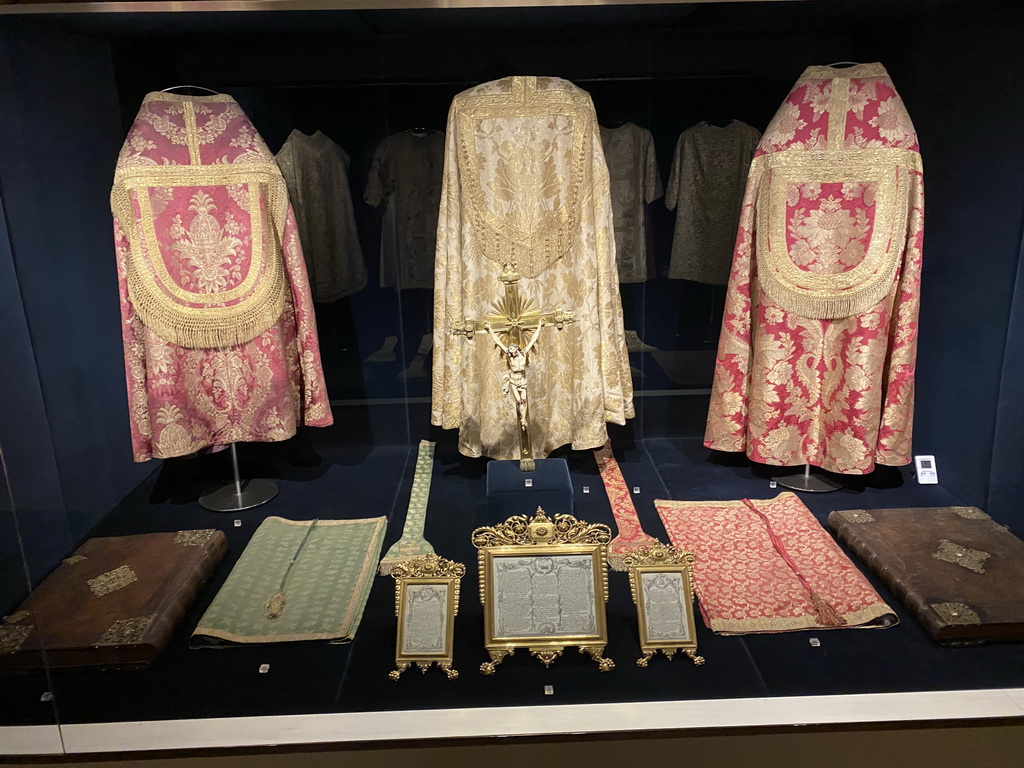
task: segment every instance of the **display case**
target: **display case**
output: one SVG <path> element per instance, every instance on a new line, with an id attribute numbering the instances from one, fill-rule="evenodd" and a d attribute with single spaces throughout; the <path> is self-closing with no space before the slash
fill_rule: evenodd
<path id="1" fill-rule="evenodd" d="M 779 468 L 703 446 L 736 223 L 726 253 L 695 264 L 687 245 L 714 235 L 681 223 L 689 198 L 684 131 L 735 132 L 731 163 L 747 168 L 757 140 L 805 67 L 843 62 L 883 62 L 919 136 L 927 202 L 914 403 L 913 454 L 934 455 L 939 484 L 919 485 L 912 466 L 879 466 L 867 474 L 834 474 L 839 491 L 800 496 L 822 526 L 833 510 L 965 506 L 981 508 L 1009 532 L 1024 537 L 1016 459 L 1024 448 L 1021 407 L 1024 279 L 1018 269 L 1024 206 L 1024 102 L 1020 98 L 1024 13 L 1016 3 L 837 1 L 718 3 L 407 3 L 196 2 L 186 10 L 174 3 L 16 3 L 0 5 L 0 306 L 3 314 L 0 440 L 5 486 L 0 507 L 0 644 L 19 642 L 16 613 L 44 603 L 41 584 L 97 538 L 173 534 L 180 546 L 224 544 L 188 563 L 159 651 L 136 670 L 113 662 L 69 663 L 45 637 L 31 670 L 0 670 L 0 754 L 78 754 L 295 744 L 604 734 L 929 721 L 1018 721 L 1024 714 L 1024 646 L 1012 642 L 953 648 L 938 645 L 884 582 L 844 549 L 900 622 L 884 630 L 715 634 L 697 615 L 695 641 L 706 664 L 654 656 L 644 668 L 628 574 L 608 574 L 606 672 L 573 651 L 548 667 L 520 652 L 491 677 L 476 672 L 488 659 L 472 532 L 501 522 L 488 513 L 487 457 L 438 426 L 432 381 L 436 328 L 434 265 L 448 111 L 458 93 L 509 76 L 564 78 L 590 94 L 613 190 L 643 164 L 634 220 L 616 220 L 620 301 L 636 416 L 607 428 L 623 487 L 646 534 L 669 543 L 654 500 L 707 501 L 774 498 Z M 146 96 L 166 90 L 191 104 L 217 93 L 234 100 L 285 171 L 310 284 L 310 309 L 333 425 L 267 428 L 261 440 L 211 439 L 164 455 L 143 439 L 129 394 L 134 371 L 111 225 L 111 190 L 121 148 Z M 266 596 L 301 610 L 287 583 L 311 535 L 348 521 L 384 518 L 353 554 L 339 548 L 323 562 L 354 563 L 351 617 L 342 629 L 209 642 L 210 608 L 257 532 L 272 518 L 299 522 Z M 396 642 L 395 583 L 375 570 L 415 512 L 435 553 L 468 566 L 454 623 L 454 678 L 411 670 L 391 681 Z M 619 530 L 600 456 L 565 445 L 549 455 L 567 462 L 575 518 Z M 272 376 L 251 358 L 200 362 L 184 387 L 211 398 L 254 397 Z M 277 495 L 250 509 L 215 513 L 200 498 L 235 481 L 272 480 Z M 145 582 L 144 545 L 133 539 L 116 564 L 88 578 Z M 611 158 L 627 133 L 639 148 L 621 168 Z M 153 409 L 149 434 L 181 416 Z M 437 445 L 425 463 L 416 446 L 425 439 Z M 245 583 L 258 584 L 263 560 Z"/>

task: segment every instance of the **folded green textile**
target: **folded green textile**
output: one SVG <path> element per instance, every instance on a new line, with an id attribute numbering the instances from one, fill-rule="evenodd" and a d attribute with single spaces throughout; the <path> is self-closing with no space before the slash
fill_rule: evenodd
<path id="1" fill-rule="evenodd" d="M 193 633 L 192 642 L 194 647 L 240 643 L 262 643 L 321 639 L 347 641 L 354 637 L 371 587 L 386 528 L 386 518 L 298 521 L 269 516 L 259 527 Z"/>

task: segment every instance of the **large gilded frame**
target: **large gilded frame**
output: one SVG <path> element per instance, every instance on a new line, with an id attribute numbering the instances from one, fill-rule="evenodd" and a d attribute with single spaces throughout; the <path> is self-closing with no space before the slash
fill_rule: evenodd
<path id="1" fill-rule="evenodd" d="M 587 523 L 567 514 L 558 514 L 551 520 L 539 506 L 533 518 L 513 516 L 500 525 L 477 528 L 472 535 L 472 541 L 478 550 L 480 600 L 484 607 L 485 623 L 485 646 L 492 660 L 480 666 L 481 674 L 491 675 L 504 658 L 524 647 L 547 666 L 561 656 L 566 647 L 575 646 L 592 657 L 602 672 L 614 669 L 614 661 L 603 656 L 607 640 L 607 624 L 605 607 L 608 597 L 608 572 L 605 547 L 612 537 L 608 525 Z M 501 636 L 496 635 L 496 619 L 499 607 L 496 602 L 493 565 L 504 558 L 547 558 L 555 556 L 590 557 L 592 593 L 587 596 L 593 602 L 595 631 L 584 634 L 572 633 Z"/>
<path id="2" fill-rule="evenodd" d="M 466 572 L 466 566 L 434 554 L 427 554 L 398 563 L 392 567 L 390 574 L 395 580 L 395 610 L 397 618 L 397 632 L 395 656 L 396 669 L 388 674 L 390 680 L 397 680 L 412 664 L 416 665 L 424 675 L 434 662 L 450 679 L 458 678 L 458 672 L 453 668 L 454 622 L 458 610 L 461 580 Z M 444 650 L 417 652 L 405 651 L 407 634 L 406 619 L 406 607 L 413 589 L 432 586 L 445 588 L 444 639 Z"/>
<path id="3" fill-rule="evenodd" d="M 647 667 L 650 660 L 660 651 L 671 660 L 675 653 L 682 651 L 697 665 L 704 665 L 704 658 L 697 653 L 696 625 L 694 611 L 694 594 L 692 570 L 695 559 L 694 554 L 660 543 L 638 547 L 623 556 L 623 567 L 628 573 L 632 598 L 636 605 L 640 645 L 643 656 L 635 662 L 642 668 Z M 656 577 L 658 573 L 678 576 L 680 587 L 678 596 L 684 611 L 685 631 L 678 636 L 658 639 L 650 637 L 647 607 L 643 588 L 645 577 Z"/>

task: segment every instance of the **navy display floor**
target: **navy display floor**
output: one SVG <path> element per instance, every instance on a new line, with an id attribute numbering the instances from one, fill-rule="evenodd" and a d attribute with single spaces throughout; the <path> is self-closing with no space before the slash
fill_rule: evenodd
<path id="1" fill-rule="evenodd" d="M 52 671 L 48 683 L 42 675 L 3 677 L 0 716 L 1 725 L 53 724 L 52 705 L 39 700 L 48 685 L 61 724 L 322 713 L 851 694 L 1024 687 L 1024 644 L 945 649 L 936 645 L 877 580 L 868 577 L 901 618 L 897 628 L 718 637 L 698 622 L 699 651 L 708 662 L 700 668 L 683 659 L 655 658 L 646 670 L 634 666 L 639 653 L 635 615 L 625 574 L 610 574 L 608 655 L 616 661 L 616 670 L 601 674 L 593 663 L 570 650 L 548 670 L 523 651 L 506 660 L 492 678 L 479 675 L 478 666 L 486 659 L 471 530 L 488 522 L 485 489 L 485 461 L 458 456 L 453 433 L 439 433 L 425 535 L 439 554 L 468 564 L 454 643 L 458 679 L 450 682 L 436 670 L 391 681 L 395 631 L 392 578 L 376 578 L 357 637 L 347 646 L 316 642 L 197 650 L 189 648 L 189 635 L 262 519 L 271 514 L 296 519 L 390 516 L 385 550 L 401 533 L 416 458 L 416 447 L 338 448 L 327 444 L 329 434 L 314 431 L 297 443 L 241 447 L 245 474 L 275 478 L 281 490 L 277 498 L 263 507 L 240 513 L 216 514 L 201 509 L 195 500 L 227 467 L 227 453 L 165 463 L 101 522 L 90 535 L 103 536 L 209 527 L 222 528 L 228 539 L 228 554 L 185 617 L 166 651 L 150 670 L 125 672 L 89 670 Z M 667 538 L 652 502 L 659 498 L 687 500 L 773 497 L 784 489 L 769 488 L 770 468 L 754 465 L 744 458 L 707 451 L 696 438 L 632 440 L 627 430 L 614 430 L 613 445 L 643 523 L 650 535 Z M 822 524 L 832 509 L 954 505 L 962 502 L 940 486 L 918 486 L 907 469 L 882 468 L 864 479 L 846 478 L 848 487 L 830 494 L 802 496 Z M 592 453 L 564 451 L 574 486 L 577 517 L 615 526 Z"/>

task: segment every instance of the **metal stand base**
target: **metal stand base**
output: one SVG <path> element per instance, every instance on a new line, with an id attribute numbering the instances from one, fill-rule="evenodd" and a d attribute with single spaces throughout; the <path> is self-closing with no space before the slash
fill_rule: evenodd
<path id="1" fill-rule="evenodd" d="M 811 475 L 810 470 L 810 465 L 805 465 L 804 472 L 777 477 L 771 479 L 780 486 L 796 491 L 818 493 L 834 492 L 843 486 L 840 483 L 824 475 Z"/>
<path id="2" fill-rule="evenodd" d="M 271 501 L 278 493 L 278 488 L 273 481 L 264 479 L 241 480 L 241 493 L 236 488 L 235 483 L 231 483 L 200 497 L 199 502 L 204 509 L 217 512 L 229 512 L 240 511 L 256 507 Z"/>
<path id="3" fill-rule="evenodd" d="M 236 445 L 232 444 L 230 448 L 234 482 L 200 497 L 199 502 L 202 507 L 208 510 L 218 512 L 236 512 L 256 507 L 271 501 L 278 493 L 278 488 L 272 480 L 263 479 L 241 480 L 239 470 Z"/>

